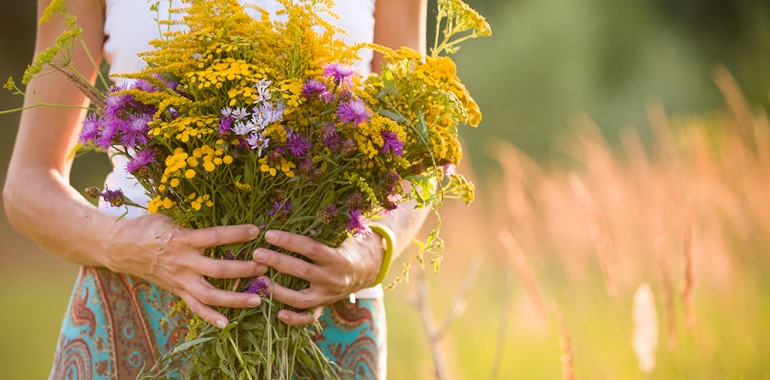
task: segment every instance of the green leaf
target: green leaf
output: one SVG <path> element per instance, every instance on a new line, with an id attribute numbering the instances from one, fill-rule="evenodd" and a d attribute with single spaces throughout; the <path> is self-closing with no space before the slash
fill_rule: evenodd
<path id="1" fill-rule="evenodd" d="M 179 353 L 188 349 L 194 346 L 208 342 L 216 338 L 212 337 L 202 337 L 204 338 L 199 338 L 179 344 L 175 347 L 172 353 L 175 354 Z"/>

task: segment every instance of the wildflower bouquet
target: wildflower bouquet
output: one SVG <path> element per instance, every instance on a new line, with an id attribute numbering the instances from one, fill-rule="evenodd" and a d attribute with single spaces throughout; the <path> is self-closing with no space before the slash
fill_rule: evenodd
<path id="1" fill-rule="evenodd" d="M 130 159 L 127 168 L 148 194 L 147 211 L 171 216 L 180 226 L 196 228 L 247 223 L 306 235 L 331 246 L 339 246 L 348 238 L 370 233 L 367 221 L 408 201 L 437 210 L 445 196 L 471 202 L 474 188 L 455 168 L 462 156 L 456 130 L 460 122 L 478 126 L 482 115 L 457 76 L 453 61 L 441 54 L 454 53 L 462 40 L 491 34 L 486 21 L 460 0 L 438 1 L 436 44 L 428 57 L 406 48 L 395 51 L 371 44 L 348 45 L 334 37 L 343 31 L 324 20 L 322 14 L 331 12 L 332 0 L 280 0 L 282 21 L 274 20 L 262 8 L 232 0 L 183 0 L 188 6 L 170 12 L 182 15 L 181 21 L 159 20 L 159 25 L 182 24 L 185 30 L 168 32 L 152 43 L 154 50 L 141 54 L 148 68 L 121 76 L 132 80 L 130 85 L 110 89 L 105 97 L 80 81 L 95 109 L 84 122 L 80 140 L 82 149 L 114 150 Z M 193 317 L 187 338 L 148 373 L 153 376 L 182 368 L 202 378 L 330 378 L 343 376 L 312 341 L 312 331 L 279 323 L 276 313 L 285 306 L 271 299 L 267 285 L 254 279 L 208 279 L 217 288 L 256 293 L 265 296 L 261 308 L 245 309 L 218 308 L 232 322 L 222 331 Z M 206 254 L 224 260 L 250 260 L 254 248 L 267 245 L 262 236 L 249 243 L 211 248 Z M 382 51 L 387 62 L 381 73 L 361 78 L 353 67 L 362 48 Z M 422 262 L 424 252 L 437 253 L 434 263 L 438 265 L 442 245 L 436 228 L 415 256 Z M 302 279 L 270 271 L 271 280 L 296 290 L 308 286 Z M 53 65 L 52 54 L 40 57 L 27 75 L 34 75 L 47 65 L 66 74 L 68 64 Z M 115 206 L 132 203 L 117 188 L 96 193 Z M 259 20 L 249 16 L 244 6 L 261 11 Z M 76 37 L 79 31 L 74 23 L 69 23 Z"/>

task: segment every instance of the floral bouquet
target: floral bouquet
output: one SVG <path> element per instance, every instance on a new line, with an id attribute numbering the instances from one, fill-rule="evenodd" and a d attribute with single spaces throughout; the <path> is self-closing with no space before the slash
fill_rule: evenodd
<path id="1" fill-rule="evenodd" d="M 185 25 L 182 31 L 168 31 L 152 43 L 154 50 L 141 54 L 148 68 L 121 76 L 132 82 L 102 94 L 72 71 L 67 60 L 57 61 L 55 56 L 80 36 L 73 19 L 53 51 L 43 53 L 24 76 L 27 80 L 47 67 L 66 73 L 91 98 L 94 109 L 82 125 L 81 150 L 114 150 L 130 159 L 126 170 L 141 184 L 150 200 L 145 209 L 169 216 L 179 225 L 192 228 L 254 223 L 263 230 L 278 229 L 306 235 L 331 246 L 370 232 L 368 221 L 408 201 L 437 210 L 445 196 L 471 202 L 474 188 L 455 168 L 462 158 L 457 128 L 460 123 L 476 126 L 482 118 L 478 108 L 456 75 L 454 62 L 441 54 L 454 53 L 462 40 L 491 34 L 487 22 L 460 0 L 438 0 L 436 43 L 428 57 L 409 49 L 392 50 L 372 44 L 347 45 L 334 35 L 343 32 L 320 16 L 331 13 L 332 0 L 281 0 L 283 21 L 274 20 L 262 8 L 232 0 L 184 0 L 187 6 L 170 12 L 182 15 L 181 21 L 159 20 L 159 25 Z M 193 317 L 186 339 L 148 371 L 148 376 L 165 376 L 181 370 L 203 378 L 328 378 L 345 377 L 313 342 L 311 329 L 280 324 L 276 313 L 286 306 L 270 299 L 269 287 L 256 279 L 208 279 L 215 287 L 264 295 L 263 306 L 251 309 L 218 308 L 232 322 L 221 330 Z M 254 248 L 267 245 L 262 235 L 252 242 L 208 249 L 208 256 L 224 260 L 250 260 Z M 386 61 L 381 74 L 360 78 L 353 67 L 362 48 L 383 52 Z M 433 261 L 437 267 L 442 246 L 436 227 L 414 256 L 422 263 L 425 252 L 437 254 Z M 116 188 L 94 191 L 114 206 L 135 205 Z M 302 279 L 271 271 L 271 280 L 296 290 L 308 286 Z M 243 7 L 251 7 L 263 13 L 260 19 L 250 17 Z M 10 80 L 7 87 L 22 92 Z M 62 4 L 54 0 L 51 10 Z"/>

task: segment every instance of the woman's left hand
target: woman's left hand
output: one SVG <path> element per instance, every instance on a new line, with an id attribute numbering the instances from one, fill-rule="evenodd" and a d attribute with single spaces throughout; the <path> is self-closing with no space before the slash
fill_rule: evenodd
<path id="1" fill-rule="evenodd" d="M 294 326 L 313 324 L 320 316 L 323 307 L 342 299 L 359 290 L 370 286 L 379 273 L 384 252 L 381 237 L 375 234 L 358 239 L 350 239 L 337 248 L 332 248 L 309 237 L 278 230 L 270 230 L 265 235 L 265 239 L 268 243 L 305 257 L 308 261 L 290 255 L 265 248 L 259 248 L 252 254 L 255 261 L 283 273 L 303 279 L 311 283 L 307 289 L 293 290 L 276 283 L 270 286 L 273 299 L 301 310 L 307 310 L 313 312 L 296 312 L 289 310 L 281 310 L 277 317 L 286 324 Z"/>

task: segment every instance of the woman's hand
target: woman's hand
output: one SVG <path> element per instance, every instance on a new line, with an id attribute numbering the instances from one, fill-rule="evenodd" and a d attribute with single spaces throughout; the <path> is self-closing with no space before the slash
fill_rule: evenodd
<path id="1" fill-rule="evenodd" d="M 290 255 L 263 248 L 256 249 L 253 255 L 255 262 L 272 268 L 280 272 L 306 280 L 311 284 L 308 288 L 301 290 L 293 290 L 276 283 L 271 286 L 272 297 L 278 301 L 301 310 L 312 310 L 311 313 L 294 312 L 290 310 L 281 310 L 277 317 L 286 324 L 295 326 L 312 324 L 319 318 L 323 307 L 344 298 L 357 291 L 371 285 L 378 275 L 384 251 L 381 238 L 377 235 L 368 236 L 358 240 L 348 240 L 338 248 L 332 248 L 309 237 L 271 229 L 265 235 L 266 242 L 307 258 L 310 262 Z"/>
<path id="2" fill-rule="evenodd" d="M 227 318 L 210 306 L 221 306 L 237 308 L 255 307 L 260 305 L 261 299 L 256 295 L 218 289 L 209 283 L 204 277 L 217 278 L 237 278 L 254 277 L 264 274 L 267 268 L 253 261 L 223 260 L 207 257 L 204 253 L 207 247 L 211 247 L 253 240 L 259 233 L 259 229 L 252 225 L 224 226 L 196 230 L 178 227 L 166 216 L 151 214 L 140 217 L 120 220 L 114 223 L 103 243 L 106 256 L 104 264 L 114 272 L 135 275 L 174 293 L 184 300 L 192 311 L 207 322 L 222 328 L 228 324 Z"/>

